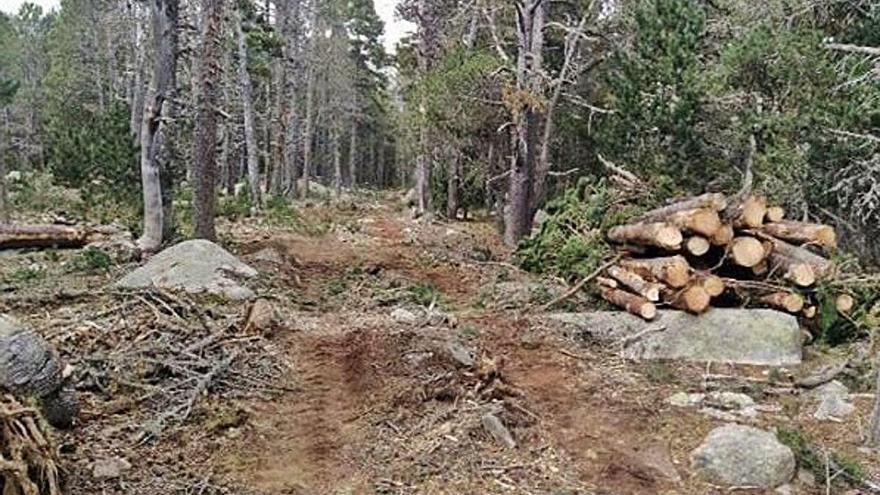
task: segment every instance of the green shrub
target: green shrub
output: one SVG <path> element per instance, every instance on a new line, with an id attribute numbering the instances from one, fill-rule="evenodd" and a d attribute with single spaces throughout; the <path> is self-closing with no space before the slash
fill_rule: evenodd
<path id="1" fill-rule="evenodd" d="M 86 247 L 75 257 L 70 261 L 69 270 L 73 272 L 93 272 L 100 271 L 104 272 L 110 269 L 113 264 L 112 258 L 103 250 L 92 247 Z"/>
<path id="2" fill-rule="evenodd" d="M 536 233 L 522 241 L 516 253 L 516 258 L 522 267 L 529 271 L 554 275 L 568 279 L 581 278 L 595 270 L 610 253 L 610 248 L 605 239 L 605 232 L 609 227 L 622 223 L 636 211 L 632 208 L 614 205 L 619 196 L 603 180 L 592 186 L 587 179 L 582 179 L 577 187 L 569 189 L 560 197 L 548 203 L 546 208 L 547 218 Z"/>
<path id="3" fill-rule="evenodd" d="M 820 484 L 826 485 L 828 462 L 837 467 L 830 470 L 835 477 L 827 482 L 839 487 L 849 484 L 857 484 L 866 477 L 866 470 L 855 460 L 834 452 L 824 452 L 811 443 L 805 434 L 799 428 L 780 427 L 777 431 L 778 440 L 793 450 L 799 467 L 812 473 Z M 839 469 L 841 471 L 840 476 L 836 474 Z M 824 458 L 826 453 L 828 458 Z"/>

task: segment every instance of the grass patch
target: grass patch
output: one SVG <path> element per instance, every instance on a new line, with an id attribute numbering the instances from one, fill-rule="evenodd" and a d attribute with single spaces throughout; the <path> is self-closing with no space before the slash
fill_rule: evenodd
<path id="1" fill-rule="evenodd" d="M 777 432 L 778 439 L 784 444 L 791 448 L 796 458 L 799 468 L 804 469 L 812 473 L 818 482 L 823 485 L 827 484 L 826 475 L 830 464 L 831 482 L 833 486 L 844 487 L 848 485 L 857 486 L 866 478 L 866 472 L 863 466 L 856 460 L 832 451 L 824 451 L 810 441 L 803 431 L 797 428 L 780 427 Z"/>
<path id="2" fill-rule="evenodd" d="M 74 257 L 69 264 L 69 271 L 74 272 L 107 272 L 113 265 L 112 258 L 103 250 L 92 247 L 87 247 Z"/>

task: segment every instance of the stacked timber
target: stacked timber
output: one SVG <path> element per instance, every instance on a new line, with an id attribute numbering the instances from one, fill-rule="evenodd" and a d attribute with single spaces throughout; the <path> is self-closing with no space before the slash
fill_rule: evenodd
<path id="1" fill-rule="evenodd" d="M 606 237 L 619 248 L 619 260 L 596 279 L 601 297 L 610 303 L 648 320 L 656 316 L 658 306 L 667 306 L 698 314 L 715 305 L 768 307 L 810 318 L 816 314 L 816 301 L 812 300 L 812 289 L 820 279 L 833 276 L 833 265 L 826 256 L 836 248 L 836 232 L 832 226 L 785 219 L 785 209 L 778 206 L 769 206 L 762 196 L 754 194 L 733 198 L 720 193 L 709 193 L 685 199 L 647 212 L 627 224 L 610 229 Z M 838 311 L 845 312 L 852 308 L 852 297 L 841 293 L 836 300 Z"/>

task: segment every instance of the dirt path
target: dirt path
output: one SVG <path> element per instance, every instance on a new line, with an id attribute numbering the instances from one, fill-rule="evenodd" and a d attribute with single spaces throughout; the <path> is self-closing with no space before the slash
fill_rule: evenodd
<path id="1" fill-rule="evenodd" d="M 294 366 L 286 385 L 294 390 L 272 401 L 249 404 L 250 420 L 241 437 L 215 456 L 214 470 L 235 483 L 269 494 L 475 494 L 492 493 L 703 494 L 720 492 L 688 475 L 689 453 L 715 424 L 696 412 L 671 408 L 664 399 L 698 381 L 701 368 L 668 364 L 634 365 L 529 318 L 531 303 L 507 293 L 494 294 L 498 287 L 542 283 L 507 264 L 507 254 L 489 225 L 480 223 L 419 225 L 386 203 L 363 207 L 343 222 L 350 227 L 317 237 L 274 235 L 242 249 L 247 254 L 269 246 L 286 254 L 289 265 L 278 271 L 280 279 L 298 279 L 290 299 L 281 303 L 287 329 L 280 337 Z M 499 416 L 518 442 L 516 450 L 505 449 L 486 432 L 480 420 L 489 411 Z M 395 309 L 405 308 L 419 316 L 426 306 L 436 306 L 441 317 L 405 322 L 391 316 Z M 476 361 L 465 367 L 450 352 L 451 344 L 471 349 Z M 494 302 L 513 302 L 500 309 Z"/>

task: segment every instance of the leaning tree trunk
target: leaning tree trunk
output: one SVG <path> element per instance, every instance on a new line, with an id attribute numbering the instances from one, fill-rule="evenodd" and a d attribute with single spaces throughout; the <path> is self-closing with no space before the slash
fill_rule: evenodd
<path id="1" fill-rule="evenodd" d="M 234 24 L 236 31 L 237 50 L 239 58 L 238 75 L 243 109 L 245 141 L 247 165 L 247 171 L 250 189 L 251 200 L 253 207 L 259 209 L 262 204 L 262 198 L 260 186 L 260 174 L 257 153 L 257 143 L 255 129 L 255 119 L 252 84 L 247 68 L 248 55 L 245 37 L 241 24 L 242 20 L 240 12 L 236 9 L 237 17 Z"/>
<path id="2" fill-rule="evenodd" d="M 203 0 L 203 24 L 201 50 L 201 69 L 199 77 L 200 89 L 196 125 L 195 162 L 195 237 L 212 240 L 216 238 L 214 221 L 215 209 L 217 123 L 218 86 L 221 81 L 221 68 L 220 63 L 222 27 L 224 0 Z"/>
<path id="3" fill-rule="evenodd" d="M 173 105 L 172 97 L 176 80 L 175 76 L 177 56 L 177 26 L 179 11 L 179 0 L 155 0 L 153 4 L 152 25 L 155 59 L 151 83 L 152 91 L 149 104 L 144 110 L 141 133 L 141 154 L 140 158 L 144 207 L 143 233 L 138 242 L 140 249 L 146 252 L 154 252 L 161 246 L 165 232 L 166 223 L 171 223 L 163 206 L 163 175 L 168 175 L 168 164 L 170 160 L 170 152 L 168 148 L 168 125 L 166 121 Z"/>

